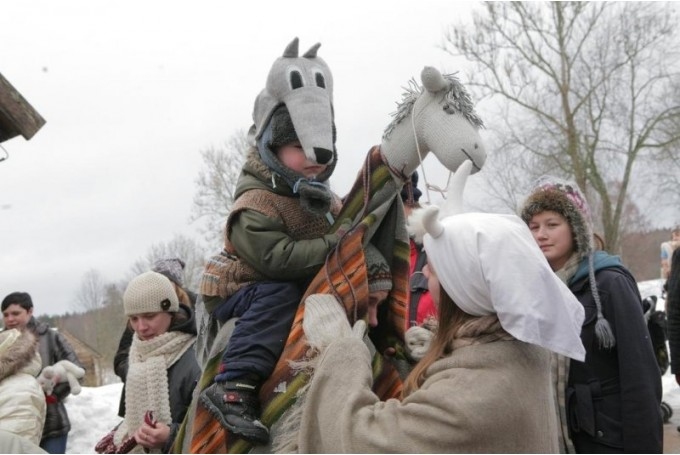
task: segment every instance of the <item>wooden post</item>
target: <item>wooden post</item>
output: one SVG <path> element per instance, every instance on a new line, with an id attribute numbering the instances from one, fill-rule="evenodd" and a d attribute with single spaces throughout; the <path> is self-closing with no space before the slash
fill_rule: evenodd
<path id="1" fill-rule="evenodd" d="M 43 118 L 4 77 L 0 73 L 0 143 L 19 135 L 20 133 L 27 141 L 46 123 Z"/>

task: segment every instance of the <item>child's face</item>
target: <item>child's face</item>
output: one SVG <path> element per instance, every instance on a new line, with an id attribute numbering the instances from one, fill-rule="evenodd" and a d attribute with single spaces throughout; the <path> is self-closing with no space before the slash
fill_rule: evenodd
<path id="1" fill-rule="evenodd" d="M 327 166 L 316 163 L 308 159 L 305 154 L 300 143 L 296 141 L 281 147 L 276 153 L 277 157 L 281 163 L 290 169 L 305 176 L 307 178 L 311 178 L 317 176 L 326 170 Z"/>

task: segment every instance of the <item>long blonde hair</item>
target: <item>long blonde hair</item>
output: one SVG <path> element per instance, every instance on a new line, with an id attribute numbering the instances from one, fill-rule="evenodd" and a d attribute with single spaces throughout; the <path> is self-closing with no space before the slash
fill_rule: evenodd
<path id="1" fill-rule="evenodd" d="M 464 312 L 458 307 L 450 296 L 446 292 L 440 284 L 439 321 L 438 327 L 427 352 L 421 360 L 413 369 L 405 380 L 402 391 L 402 398 L 406 397 L 420 388 L 426 379 L 426 371 L 434 362 L 451 354 L 453 350 L 453 341 L 455 337 L 462 325 L 474 317 Z"/>

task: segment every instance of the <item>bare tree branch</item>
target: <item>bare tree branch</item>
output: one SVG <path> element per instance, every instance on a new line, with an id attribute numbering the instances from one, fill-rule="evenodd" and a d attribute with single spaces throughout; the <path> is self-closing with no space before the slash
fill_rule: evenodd
<path id="1" fill-rule="evenodd" d="M 486 178 L 488 191 L 516 210 L 518 194 L 525 193 L 536 178 L 546 172 L 574 180 L 587 195 L 598 218 L 595 222 L 610 249 L 618 253 L 620 239 L 629 227 L 644 225 L 660 205 L 678 202 L 677 189 L 670 194 L 659 192 L 677 182 L 680 171 L 680 106 L 678 93 L 680 65 L 677 53 L 677 16 L 671 4 L 652 2 L 487 2 L 482 11 L 475 12 L 473 25 L 454 25 L 445 34 L 443 48 L 453 55 L 462 55 L 474 64 L 468 78 L 486 101 L 498 100 L 497 121 L 500 126 L 496 135 L 500 144 L 480 174 Z M 658 170 L 659 183 L 650 188 L 648 166 Z"/>

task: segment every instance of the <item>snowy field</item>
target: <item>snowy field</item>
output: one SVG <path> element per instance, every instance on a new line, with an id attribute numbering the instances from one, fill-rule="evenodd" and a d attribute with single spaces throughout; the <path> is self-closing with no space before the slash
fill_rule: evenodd
<path id="1" fill-rule="evenodd" d="M 81 393 L 76 396 L 71 396 L 66 400 L 66 405 L 72 425 L 67 447 L 67 453 L 78 454 L 94 453 L 94 446 L 98 440 L 122 420 L 117 415 L 122 383 L 116 383 L 95 388 L 89 387 L 83 387 Z M 664 392 L 663 399 L 674 409 L 675 413 L 680 412 L 680 387 L 668 370 L 662 379 Z M 640 292 L 643 298 L 652 295 L 659 297 L 657 304 L 657 310 L 664 310 L 664 302 L 661 298 L 661 280 L 653 280 L 639 283 Z"/>

